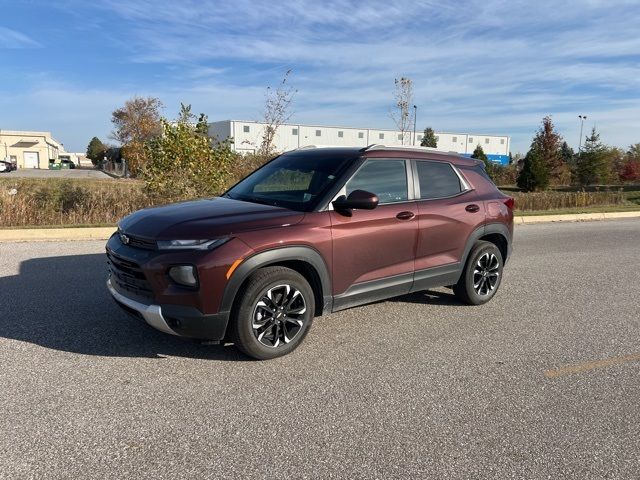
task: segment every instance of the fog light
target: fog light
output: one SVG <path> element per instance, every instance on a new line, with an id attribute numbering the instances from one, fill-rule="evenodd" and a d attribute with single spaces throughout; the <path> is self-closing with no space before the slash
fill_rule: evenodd
<path id="1" fill-rule="evenodd" d="M 169 275 L 172 280 L 178 284 L 187 286 L 192 287 L 196 287 L 198 283 L 195 267 L 191 265 L 183 265 L 179 266 L 174 266 L 169 269 Z"/>

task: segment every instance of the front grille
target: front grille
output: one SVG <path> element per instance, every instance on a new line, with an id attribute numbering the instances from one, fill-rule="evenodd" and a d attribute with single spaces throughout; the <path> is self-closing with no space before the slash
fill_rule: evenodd
<path id="1" fill-rule="evenodd" d="M 111 251 L 107 249 L 108 265 L 112 280 L 115 284 L 116 290 L 123 290 L 136 296 L 148 299 L 153 299 L 153 294 L 151 288 L 144 274 L 138 264 L 129 260 L 122 258 Z"/>
<path id="2" fill-rule="evenodd" d="M 128 246 L 137 248 L 153 250 L 157 248 L 156 242 L 154 240 L 150 240 L 139 237 L 128 235 L 129 239 Z"/>

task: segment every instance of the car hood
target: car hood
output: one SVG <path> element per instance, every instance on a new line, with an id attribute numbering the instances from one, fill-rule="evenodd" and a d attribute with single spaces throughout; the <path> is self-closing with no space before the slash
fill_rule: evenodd
<path id="1" fill-rule="evenodd" d="M 303 219 L 304 213 L 298 212 L 283 208 L 220 197 L 183 202 L 140 210 L 122 219 L 118 227 L 127 234 L 158 240 L 185 239 L 211 239 L 244 231 L 278 227 L 298 223 Z"/>

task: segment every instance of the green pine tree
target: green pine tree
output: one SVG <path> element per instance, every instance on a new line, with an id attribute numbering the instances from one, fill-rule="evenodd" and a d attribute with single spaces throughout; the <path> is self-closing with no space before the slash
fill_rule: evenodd
<path id="1" fill-rule="evenodd" d="M 482 160 L 484 164 L 486 171 L 490 178 L 495 179 L 496 174 L 499 167 L 495 164 L 489 160 L 483 149 L 481 145 L 477 145 L 471 157 L 475 159 Z"/>
<path id="2" fill-rule="evenodd" d="M 420 145 L 424 147 L 438 148 L 437 147 L 437 142 L 436 137 L 434 131 L 431 127 L 427 127 L 424 131 L 423 137 Z"/>
<path id="3" fill-rule="evenodd" d="M 549 170 L 539 149 L 532 145 L 524 160 L 524 165 L 517 178 L 517 184 L 519 188 L 526 192 L 541 190 L 545 190 L 548 186 L 549 182 Z"/>
<path id="4" fill-rule="evenodd" d="M 92 161 L 93 165 L 97 165 L 103 159 L 106 154 L 107 148 L 97 137 L 93 137 L 87 147 L 86 156 Z"/>
<path id="5" fill-rule="evenodd" d="M 575 162 L 575 153 L 573 149 L 568 145 L 566 141 L 563 141 L 560 150 L 560 155 L 564 163 L 568 165 L 573 165 Z"/>
<path id="6" fill-rule="evenodd" d="M 578 181 L 581 185 L 586 186 L 597 183 L 606 183 L 610 173 L 607 158 L 607 149 L 600 141 L 600 136 L 596 131 L 595 127 L 593 127 L 590 135 L 586 138 L 584 146 L 578 156 L 576 167 L 576 176 Z"/>
<path id="7" fill-rule="evenodd" d="M 471 158 L 482 160 L 485 164 L 485 166 L 488 166 L 489 162 L 488 158 L 484 152 L 484 151 L 481 145 L 477 145 L 472 155 L 471 154 Z"/>

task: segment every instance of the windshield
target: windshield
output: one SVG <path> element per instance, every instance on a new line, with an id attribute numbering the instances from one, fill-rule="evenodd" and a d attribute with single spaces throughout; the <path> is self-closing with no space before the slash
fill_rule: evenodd
<path id="1" fill-rule="evenodd" d="M 307 153 L 287 154 L 275 159 L 256 171 L 240 182 L 226 193 L 227 197 L 240 200 L 277 206 L 299 211 L 311 211 L 354 157 L 328 155 L 324 156 L 316 154 L 311 155 Z"/>

